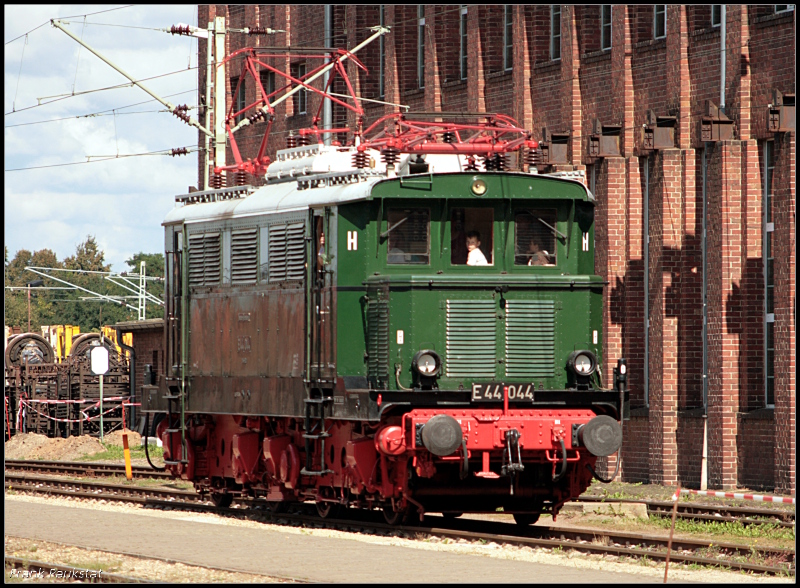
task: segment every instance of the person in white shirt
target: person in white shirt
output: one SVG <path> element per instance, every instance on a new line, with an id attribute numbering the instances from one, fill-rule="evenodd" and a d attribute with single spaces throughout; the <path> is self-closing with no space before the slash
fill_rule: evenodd
<path id="1" fill-rule="evenodd" d="M 468 252 L 467 265 L 475 266 L 484 265 L 489 265 L 484 255 L 480 249 L 480 233 L 476 231 L 471 231 L 467 233 L 466 242 Z"/>

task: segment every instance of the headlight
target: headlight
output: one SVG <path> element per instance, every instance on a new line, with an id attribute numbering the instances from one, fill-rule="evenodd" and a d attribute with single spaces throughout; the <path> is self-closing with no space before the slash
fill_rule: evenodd
<path id="1" fill-rule="evenodd" d="M 570 356 L 568 362 L 568 367 L 580 376 L 590 376 L 596 371 L 597 365 L 597 360 L 593 353 L 589 351 L 575 351 Z"/>
<path id="2" fill-rule="evenodd" d="M 428 377 L 433 377 L 439 374 L 441 367 L 441 359 L 433 350 L 422 350 L 415 355 L 412 361 L 412 366 L 421 376 Z"/>

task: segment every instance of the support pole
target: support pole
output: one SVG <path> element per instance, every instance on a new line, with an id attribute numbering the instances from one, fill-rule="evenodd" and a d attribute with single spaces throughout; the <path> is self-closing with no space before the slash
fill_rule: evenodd
<path id="1" fill-rule="evenodd" d="M 207 51 L 206 78 L 205 109 L 204 116 L 205 128 L 211 129 L 212 96 L 213 78 L 213 45 L 214 41 L 213 28 L 213 22 L 208 22 Z M 210 186 L 209 181 L 210 166 L 212 157 L 210 147 L 210 137 L 206 133 L 203 138 L 205 150 L 204 155 L 203 190 L 209 190 Z"/>
<path id="2" fill-rule="evenodd" d="M 214 28 L 215 51 L 214 56 L 215 63 L 214 98 L 214 165 L 218 168 L 226 165 L 226 105 L 226 81 L 225 74 L 226 70 L 224 60 L 226 54 L 225 45 L 226 32 L 225 27 L 225 17 L 215 17 Z"/>
<path id="3" fill-rule="evenodd" d="M 99 382 L 100 404 L 100 440 L 102 444 L 104 433 L 104 428 L 103 411 L 104 407 L 103 396 L 103 384 L 104 376 L 101 374 L 99 377 Z"/>

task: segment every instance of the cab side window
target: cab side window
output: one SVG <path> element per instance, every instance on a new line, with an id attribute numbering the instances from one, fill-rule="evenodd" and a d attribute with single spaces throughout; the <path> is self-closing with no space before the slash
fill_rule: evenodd
<path id="1" fill-rule="evenodd" d="M 451 234 L 451 265 L 493 265 L 493 216 L 494 210 L 490 208 L 453 208 L 450 219 Z"/>
<path id="2" fill-rule="evenodd" d="M 387 264 L 430 264 L 430 209 L 388 209 L 388 228 L 380 234 L 381 238 L 388 238 L 388 245 Z"/>
<path id="3" fill-rule="evenodd" d="M 552 210 L 529 210 L 517 212 L 515 216 L 515 265 L 542 266 L 551 266 L 556 265 L 556 212 Z"/>

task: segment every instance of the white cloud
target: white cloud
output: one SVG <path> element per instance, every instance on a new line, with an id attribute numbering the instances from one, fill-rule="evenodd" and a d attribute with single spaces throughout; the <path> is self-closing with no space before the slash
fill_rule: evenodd
<path id="1" fill-rule="evenodd" d="M 78 95 L 33 108 L 39 99 L 88 90 L 126 83 L 125 78 L 49 23 L 6 46 L 4 65 L 4 103 L 5 113 L 5 170 L 86 161 L 86 156 L 126 155 L 197 145 L 197 132 L 166 112 L 121 113 L 165 110 L 155 100 L 129 109 L 120 108 L 152 99 L 144 90 L 130 87 Z M 74 253 L 76 245 L 93 234 L 116 271 L 127 269 L 124 260 L 139 251 L 156 252 L 163 250 L 162 220 L 174 204 L 174 196 L 197 184 L 197 153 L 177 158 L 162 156 L 133 157 L 76 165 L 4 173 L 5 242 L 12 257 L 19 250 L 53 249 L 60 260 Z M 155 31 L 128 27 L 167 28 L 179 22 L 196 23 L 196 6 L 138 6 L 87 16 L 85 28 L 82 17 L 70 18 L 69 29 L 128 73 L 144 78 L 179 70 L 183 72 L 143 83 L 163 96 L 197 88 L 197 69 L 187 70 L 187 64 L 196 65 L 196 41 Z M 4 35 L 7 42 L 54 18 L 98 12 L 115 6 L 81 5 L 4 6 Z M 193 91 L 168 100 L 194 105 L 197 93 Z M 116 108 L 120 115 L 87 118 L 83 115 Z M 21 126 L 10 126 L 64 117 L 68 120 Z M 126 26 L 101 26 L 95 23 Z"/>

